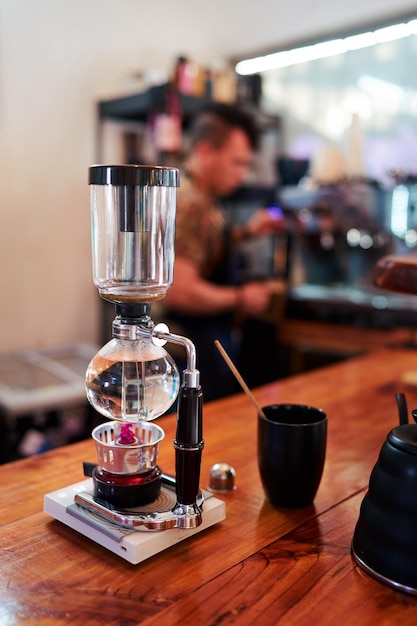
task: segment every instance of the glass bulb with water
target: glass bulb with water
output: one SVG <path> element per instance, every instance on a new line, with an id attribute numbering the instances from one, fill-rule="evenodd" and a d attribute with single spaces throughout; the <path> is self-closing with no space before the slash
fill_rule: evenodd
<path id="1" fill-rule="evenodd" d="M 167 411 L 174 403 L 178 394 L 180 379 L 177 367 L 173 359 L 164 348 L 154 345 L 150 339 L 125 340 L 114 338 L 99 350 L 88 366 L 86 377 L 86 385 L 87 397 L 92 406 L 101 414 L 107 418 L 130 422 L 153 420 Z"/>

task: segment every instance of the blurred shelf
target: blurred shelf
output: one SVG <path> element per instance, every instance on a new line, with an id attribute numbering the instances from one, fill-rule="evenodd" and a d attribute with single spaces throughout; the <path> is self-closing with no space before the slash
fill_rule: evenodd
<path id="1" fill-rule="evenodd" d="M 137 122 L 146 122 L 151 111 L 163 108 L 164 102 L 167 95 L 172 88 L 167 84 L 152 87 L 143 92 L 114 99 L 101 101 L 98 104 L 98 112 L 100 120 L 126 121 Z M 184 122 L 186 123 L 202 106 L 211 100 L 207 97 L 195 97 L 174 92 L 179 101 Z"/>

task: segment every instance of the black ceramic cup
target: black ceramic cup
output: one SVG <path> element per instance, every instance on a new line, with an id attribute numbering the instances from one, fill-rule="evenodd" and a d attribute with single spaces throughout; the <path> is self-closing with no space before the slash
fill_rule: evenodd
<path id="1" fill-rule="evenodd" d="M 273 506 L 289 508 L 301 508 L 312 504 L 321 480 L 325 460 L 327 433 L 327 414 L 320 409 L 305 405 L 289 404 L 277 404 L 263 407 L 266 418 L 258 414 L 258 464 L 260 476 L 266 498 Z"/>

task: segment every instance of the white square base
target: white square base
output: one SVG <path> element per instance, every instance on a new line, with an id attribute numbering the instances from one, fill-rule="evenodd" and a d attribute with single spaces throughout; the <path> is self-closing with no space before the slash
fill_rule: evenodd
<path id="1" fill-rule="evenodd" d="M 204 491 L 204 504 L 202 516 L 202 524 L 197 528 L 188 530 L 174 529 L 150 532 L 123 528 L 109 521 L 103 519 L 74 503 L 74 497 L 76 493 L 86 491 L 93 494 L 93 482 L 91 478 L 81 482 L 50 493 L 44 496 L 44 511 L 58 520 L 133 564 L 137 564 L 225 519 L 225 503 L 215 497 L 209 492 Z"/>

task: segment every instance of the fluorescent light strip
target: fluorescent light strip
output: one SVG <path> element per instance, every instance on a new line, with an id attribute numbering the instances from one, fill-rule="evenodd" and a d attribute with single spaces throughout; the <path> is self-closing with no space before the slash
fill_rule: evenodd
<path id="1" fill-rule="evenodd" d="M 248 75 L 289 66 L 344 53 L 348 51 L 355 50 L 406 37 L 412 34 L 417 34 L 417 20 L 413 20 L 407 23 L 402 23 L 344 38 L 340 38 L 326 41 L 311 45 L 270 54 L 238 62 L 234 70 L 241 75 Z"/>

